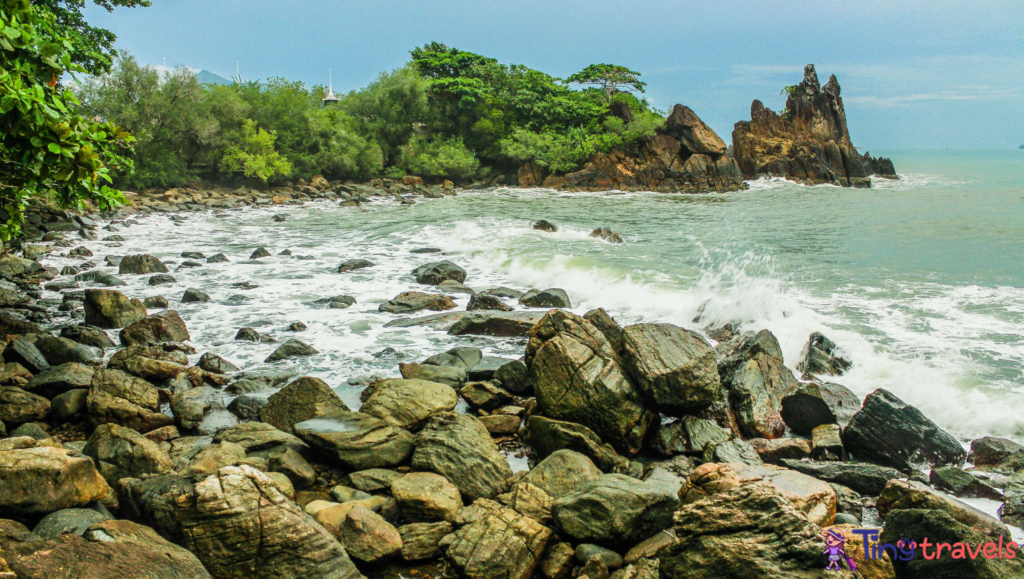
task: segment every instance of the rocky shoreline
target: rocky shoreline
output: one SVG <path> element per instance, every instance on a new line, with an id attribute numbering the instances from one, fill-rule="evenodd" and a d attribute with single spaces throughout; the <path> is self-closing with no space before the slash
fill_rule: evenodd
<path id="1" fill-rule="evenodd" d="M 291 372 L 289 361 L 316 353 L 317 343 L 303 341 L 301 322 L 272 337 L 254 328 L 239 328 L 234 339 L 279 343 L 265 362 L 276 369 L 251 371 L 192 344 L 187 320 L 165 298 L 140 300 L 119 290 L 125 276 L 143 276 L 157 286 L 171 273 L 162 261 L 144 253 L 92 264 L 90 243 L 118 244 L 137 230 L 132 215 L 171 211 L 226 211 L 243 205 L 290 204 L 319 199 L 354 207 L 377 195 L 440 197 L 455 192 L 453 187 L 429 187 L 413 180 L 362 185 L 331 184 L 321 179 L 286 191 L 173 191 L 138 195 L 119 215 L 92 218 L 41 208 L 30 215 L 26 241 L 0 259 L 0 334 L 4 344 L 0 394 L 0 577 L 149 577 L 153 578 L 460 577 L 479 579 L 826 577 L 903 578 L 1020 577 L 1019 560 L 991 558 L 866 557 L 855 529 L 877 529 L 884 544 L 908 538 L 1007 545 L 1012 539 L 1007 525 L 1024 526 L 1024 447 L 1006 439 L 982 438 L 965 445 L 888 391 L 876 390 L 864 400 L 829 379 L 857 364 L 824 335 L 811 335 L 792 373 L 769 330 L 729 326 L 694 330 L 656 322 L 621 326 L 603 309 L 571 314 L 571 296 L 559 289 L 473 291 L 465 269 L 429 254 L 409 255 L 409 290 L 380 305 L 380 312 L 411 316 L 391 321 L 390 327 L 422 326 L 458 335 L 527 339 L 521 359 L 490 358 L 474 347 L 458 347 L 397 367 L 396 377 L 368 383 L 355 410 L 324 380 Z M 830 528 L 843 535 L 858 570 L 826 571 L 822 533 Z M 181 248 L 182 268 L 229 259 Z M 1000 521 L 955 498 L 1001 501 Z M 46 264 L 56 251 L 82 262 L 59 270 Z M 374 266 L 364 259 L 338 264 L 340 275 Z M 210 296 L 191 288 L 177 301 L 203 305 Z M 527 456 L 532 468 L 514 473 L 508 454 Z M 466 311 L 454 311 L 453 291 L 472 294 Z M 348 308 L 347 296 L 334 296 L 323 307 Z M 600 228 L 593 235 L 621 242 L 616 233 Z M 538 221 L 536 229 L 550 232 L 558 226 Z M 253 247 L 252 261 L 271 254 Z M 63 296 L 45 300 L 43 290 Z"/>

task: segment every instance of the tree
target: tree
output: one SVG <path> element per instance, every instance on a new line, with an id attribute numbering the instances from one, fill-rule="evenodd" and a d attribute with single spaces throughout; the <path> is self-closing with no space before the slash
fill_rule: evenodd
<path id="1" fill-rule="evenodd" d="M 283 176 L 291 173 L 292 168 L 290 163 L 274 150 L 274 145 L 276 138 L 276 132 L 257 128 L 256 123 L 248 118 L 243 126 L 240 142 L 227 150 L 222 160 L 222 166 L 226 171 L 241 172 L 248 178 L 257 178 L 265 183 L 271 178 L 279 175 Z"/>
<path id="2" fill-rule="evenodd" d="M 31 0 L 32 5 L 41 11 L 46 11 L 54 16 L 50 24 L 53 34 L 69 39 L 71 43 L 70 52 L 72 62 L 81 65 L 85 71 L 94 74 L 109 72 L 117 53 L 113 47 L 117 35 L 108 30 L 89 26 L 81 13 L 87 0 Z M 96 4 L 111 12 L 116 7 L 125 7 L 150 6 L 150 0 L 92 0 Z"/>
<path id="3" fill-rule="evenodd" d="M 400 147 L 408 142 L 413 135 L 416 124 L 426 121 L 429 113 L 427 96 L 428 82 L 410 67 L 404 67 L 388 73 L 381 73 L 376 80 L 366 87 L 347 94 L 339 106 L 360 126 L 362 131 L 378 144 L 386 160 L 393 161 Z"/>
<path id="4" fill-rule="evenodd" d="M 83 208 L 87 202 L 93 202 L 103 211 L 125 201 L 121 193 L 107 186 L 110 169 L 130 170 L 130 160 L 124 157 L 133 140 L 127 132 L 109 122 L 93 122 L 82 117 L 78 112 L 79 100 L 58 81 L 67 72 L 84 72 L 84 68 L 72 61 L 72 43 L 69 38 L 55 34 L 53 14 L 33 8 L 27 0 L 6 0 L 0 7 L 0 175 L 0 203 L 7 215 L 6 223 L 0 224 L 0 238 L 8 240 L 20 230 L 25 208 L 32 197 L 47 196 L 64 208 Z"/>
<path id="5" fill-rule="evenodd" d="M 599 86 L 609 97 L 619 91 L 620 87 L 631 88 L 642 93 L 647 84 L 639 80 L 640 73 L 619 65 L 603 64 L 593 64 L 567 78 L 565 82 Z"/>

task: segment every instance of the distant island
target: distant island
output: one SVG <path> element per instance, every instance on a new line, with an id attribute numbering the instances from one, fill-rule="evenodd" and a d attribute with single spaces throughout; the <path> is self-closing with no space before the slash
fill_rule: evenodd
<path id="1" fill-rule="evenodd" d="M 231 81 L 221 76 L 206 70 L 202 70 L 196 74 L 196 80 L 201 84 L 226 85 L 234 84 Z"/>

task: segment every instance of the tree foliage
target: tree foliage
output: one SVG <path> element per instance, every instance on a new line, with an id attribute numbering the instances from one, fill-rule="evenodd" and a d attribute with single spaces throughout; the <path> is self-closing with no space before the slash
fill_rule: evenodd
<path id="1" fill-rule="evenodd" d="M 623 87 L 632 89 L 643 93 L 647 84 L 639 80 L 642 74 L 622 66 L 609 64 L 593 64 L 567 78 L 566 82 L 597 86 L 609 96 L 613 95 Z"/>
<path id="2" fill-rule="evenodd" d="M 248 178 L 257 178 L 265 183 L 271 178 L 277 176 L 285 176 L 291 173 L 292 165 L 276 151 L 274 146 L 277 136 L 275 131 L 268 132 L 262 128 L 258 128 L 254 120 L 246 119 L 236 143 L 227 148 L 221 162 L 223 169 L 229 172 L 241 172 Z"/>
<path id="3" fill-rule="evenodd" d="M 82 12 L 87 0 L 32 0 L 32 4 L 40 10 L 48 11 L 53 17 L 50 25 L 55 36 L 67 38 L 71 44 L 70 50 L 71 60 L 93 74 L 103 73 L 109 71 L 116 53 L 113 47 L 117 36 L 108 30 L 91 26 L 85 21 Z M 138 7 L 151 5 L 149 0 L 93 0 L 94 4 L 112 12 L 115 7 Z"/>
<path id="4" fill-rule="evenodd" d="M 0 199 L 8 218 L 0 227 L 0 238 L 7 240 L 20 229 L 25 207 L 31 197 L 46 196 L 63 207 L 82 207 L 88 202 L 94 202 L 103 210 L 124 201 L 121 193 L 107 186 L 110 170 L 130 171 L 130 162 L 122 156 L 130 146 L 133 137 L 112 122 L 92 122 L 78 113 L 79 101 L 59 80 L 66 72 L 84 72 L 83 66 L 74 62 L 74 47 L 72 39 L 58 34 L 54 16 L 46 11 L 36 9 L 26 0 L 6 0 L 0 9 L 0 165 L 4 176 L 0 186 Z"/>

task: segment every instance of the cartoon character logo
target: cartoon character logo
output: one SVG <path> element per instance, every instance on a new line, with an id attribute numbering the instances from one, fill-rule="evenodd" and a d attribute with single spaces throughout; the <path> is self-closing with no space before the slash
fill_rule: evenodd
<path id="1" fill-rule="evenodd" d="M 845 561 L 850 570 L 856 570 L 857 566 L 853 559 L 846 554 L 845 549 L 846 537 L 835 529 L 831 529 L 823 533 L 826 548 L 823 554 L 827 556 L 828 565 L 826 566 L 826 570 L 841 570 L 840 560 Z"/>

